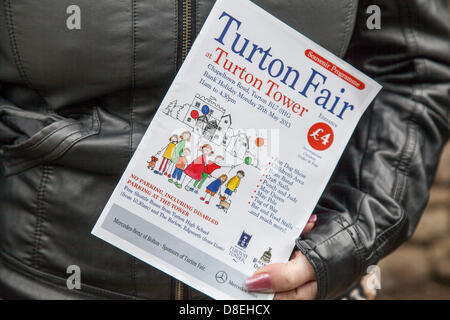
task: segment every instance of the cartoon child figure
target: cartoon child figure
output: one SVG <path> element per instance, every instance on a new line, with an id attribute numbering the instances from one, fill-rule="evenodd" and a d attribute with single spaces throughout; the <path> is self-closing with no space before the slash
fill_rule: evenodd
<path id="1" fill-rule="evenodd" d="M 207 157 L 214 153 L 210 144 L 206 144 L 202 146 L 201 145 L 200 150 L 202 154 L 187 166 L 184 172 L 186 176 L 183 178 L 182 185 L 187 175 L 190 178 L 188 182 L 185 187 L 185 190 L 189 191 L 193 191 L 193 187 L 188 186 L 193 180 L 200 181 L 206 165 Z"/>
<path id="2" fill-rule="evenodd" d="M 200 181 L 196 181 L 193 186 L 194 186 L 194 192 L 198 194 L 198 189 L 200 189 L 208 177 L 216 170 L 221 168 L 221 163 L 223 162 L 224 158 L 223 156 L 219 155 L 217 155 L 214 161 L 208 161 L 208 164 L 206 165 Z"/>
<path id="3" fill-rule="evenodd" d="M 166 173 L 168 163 L 171 159 L 177 143 L 178 143 L 178 136 L 176 135 L 172 135 L 169 139 L 169 143 L 165 148 L 165 149 L 159 170 L 156 170 L 153 172 L 162 175 L 164 174 L 167 175 L 167 171 Z M 160 154 L 164 149 L 162 149 L 156 154 Z"/>
<path id="4" fill-rule="evenodd" d="M 227 199 L 234 193 L 232 192 L 236 192 L 241 180 L 245 175 L 244 171 L 240 170 L 238 172 L 237 170 L 236 176 L 232 177 L 228 182 L 226 190 L 225 189 L 226 199 Z"/>
<path id="5" fill-rule="evenodd" d="M 216 193 L 220 193 L 220 189 L 222 184 L 224 184 L 227 179 L 227 176 L 223 174 L 218 178 L 212 182 L 206 187 L 206 191 L 204 196 L 199 198 L 201 199 L 199 200 L 205 201 L 206 204 L 210 204 L 209 203 L 211 199 Z M 207 198 L 209 194 L 209 198 L 207 200 Z"/>
<path id="6" fill-rule="evenodd" d="M 178 158 L 178 160 L 175 166 L 175 169 L 173 173 L 171 178 L 168 180 L 171 184 L 173 182 L 177 188 L 181 188 L 182 186 L 179 182 L 181 178 L 184 169 L 187 163 L 187 159 L 186 158 L 190 153 L 190 149 L 188 148 L 184 148 L 181 154 Z"/>
<path id="7" fill-rule="evenodd" d="M 176 165 L 180 156 L 185 148 L 186 142 L 189 142 L 191 138 L 191 134 L 188 130 L 184 132 L 179 135 L 180 140 L 176 145 L 171 158 L 171 161 L 167 170 L 167 172 L 169 172 L 168 176 L 169 178 L 174 175 L 176 168 Z M 175 166 L 175 168 L 172 172 L 172 166 Z M 171 171 L 172 173 L 171 175 L 170 173 Z"/>

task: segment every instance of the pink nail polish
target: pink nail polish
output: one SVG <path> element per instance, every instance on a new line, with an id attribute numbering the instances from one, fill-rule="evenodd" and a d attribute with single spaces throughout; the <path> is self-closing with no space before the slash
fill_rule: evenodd
<path id="1" fill-rule="evenodd" d="M 270 274 L 264 273 L 262 274 L 258 274 L 251 277 L 246 280 L 245 285 L 247 290 L 250 291 L 258 291 L 267 290 L 271 288 Z"/>
<path id="2" fill-rule="evenodd" d="M 308 221 L 310 223 L 316 222 L 317 220 L 317 216 L 318 215 L 315 214 L 311 215 Z"/>

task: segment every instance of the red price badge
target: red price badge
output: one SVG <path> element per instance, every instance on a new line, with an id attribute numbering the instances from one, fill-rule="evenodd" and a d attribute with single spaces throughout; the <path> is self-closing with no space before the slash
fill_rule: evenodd
<path id="1" fill-rule="evenodd" d="M 332 128 L 327 124 L 322 122 L 314 124 L 309 130 L 308 133 L 308 141 L 311 147 L 318 151 L 322 151 L 328 149 L 332 145 L 334 138 L 334 134 Z"/>

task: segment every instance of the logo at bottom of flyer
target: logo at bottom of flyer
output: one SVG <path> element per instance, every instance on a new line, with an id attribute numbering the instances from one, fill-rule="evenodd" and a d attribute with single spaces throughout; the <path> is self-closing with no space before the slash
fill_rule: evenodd
<path id="1" fill-rule="evenodd" d="M 272 248 L 270 246 L 261 256 L 258 260 L 258 258 L 253 258 L 253 261 L 252 259 L 254 269 L 258 269 L 270 263 L 272 255 L 272 251 L 271 253 Z"/>
<path id="2" fill-rule="evenodd" d="M 252 237 L 253 236 L 248 233 L 244 231 L 243 231 L 236 245 L 230 246 L 229 254 L 233 259 L 236 262 L 240 261 L 240 262 L 244 263 L 248 256 L 246 252 L 246 248 L 247 248 Z"/>

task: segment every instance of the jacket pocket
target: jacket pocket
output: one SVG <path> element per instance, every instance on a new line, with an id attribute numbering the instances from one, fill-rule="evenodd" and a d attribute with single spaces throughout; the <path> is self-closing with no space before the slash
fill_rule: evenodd
<path id="1" fill-rule="evenodd" d="M 57 159 L 66 153 L 73 145 L 81 140 L 93 135 L 98 134 L 100 130 L 100 123 L 97 108 L 93 108 L 91 114 L 83 114 L 76 118 L 67 118 L 57 115 L 44 115 L 26 111 L 13 107 L 3 107 L 0 111 L 0 115 L 1 125 L 16 133 L 16 137 L 13 143 L 3 145 L 0 149 L 0 156 L 3 174 L 8 175 L 18 173 L 38 165 L 48 163 Z"/>

